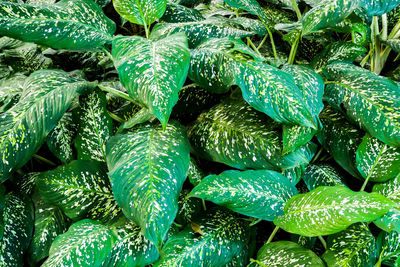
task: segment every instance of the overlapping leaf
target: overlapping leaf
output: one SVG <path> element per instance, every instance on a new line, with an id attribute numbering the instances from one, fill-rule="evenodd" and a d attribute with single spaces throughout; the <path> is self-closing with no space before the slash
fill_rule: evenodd
<path id="1" fill-rule="evenodd" d="M 345 186 L 344 179 L 335 168 L 330 165 L 325 164 L 321 165 L 309 165 L 306 169 L 305 173 L 303 174 L 302 178 L 306 185 L 309 190 L 313 190 L 320 186 Z"/>
<path id="2" fill-rule="evenodd" d="M 26 77 L 25 75 L 21 74 L 16 74 L 6 79 L 4 79 L 0 81 L 0 113 L 6 111 L 10 108 L 15 104 L 17 103 L 23 91 L 23 87 Z"/>
<path id="3" fill-rule="evenodd" d="M 113 0 L 113 4 L 116 11 L 125 19 L 131 22 L 142 25 L 148 26 L 158 19 L 162 17 L 166 9 L 167 1 L 165 0 Z"/>
<path id="4" fill-rule="evenodd" d="M 383 230 L 389 232 L 394 231 L 398 231 L 396 232 L 400 233 L 400 210 L 396 209 L 391 209 L 383 216 L 375 221 L 374 220 L 375 225 L 382 229 Z"/>
<path id="5" fill-rule="evenodd" d="M 164 14 L 161 19 L 163 21 L 170 23 L 188 22 L 193 21 L 201 21 L 205 19 L 202 15 L 198 10 L 186 7 L 182 5 L 171 3 L 167 3 L 166 10 Z"/>
<path id="6" fill-rule="evenodd" d="M 393 231 L 389 233 L 385 232 L 381 232 L 379 236 L 378 237 L 377 246 L 378 244 L 379 251 L 381 251 L 380 260 L 379 262 L 385 264 L 389 266 L 398 266 L 400 263 L 400 233 Z"/>
<path id="7" fill-rule="evenodd" d="M 234 8 L 242 9 L 247 11 L 251 14 L 255 15 L 267 22 L 268 20 L 261 7 L 259 3 L 255 0 L 224 0 L 228 5 Z"/>

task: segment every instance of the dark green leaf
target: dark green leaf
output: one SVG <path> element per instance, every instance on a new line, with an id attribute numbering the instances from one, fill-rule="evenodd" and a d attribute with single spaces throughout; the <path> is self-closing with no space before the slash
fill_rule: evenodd
<path id="1" fill-rule="evenodd" d="M 224 0 L 228 5 L 234 8 L 242 9 L 248 11 L 250 14 L 258 16 L 266 22 L 268 21 L 259 3 L 255 0 Z"/>
<path id="2" fill-rule="evenodd" d="M 200 199 L 196 198 L 192 198 L 188 197 L 190 190 L 186 189 L 182 190 L 179 196 L 178 202 L 178 206 L 179 206 L 177 215 L 175 219 L 177 223 L 184 225 L 186 225 L 192 221 L 194 217 L 195 217 L 200 214 L 200 213 L 202 209 L 202 202 Z"/>
<path id="3" fill-rule="evenodd" d="M 115 197 L 127 218 L 133 221 L 142 228 L 142 233 L 159 248 L 178 211 L 178 197 L 185 179 L 189 164 L 189 158 L 190 146 L 187 140 L 184 128 L 175 123 L 167 125 L 164 131 L 161 126 L 154 126 L 147 124 L 136 127 L 132 132 L 110 138 L 107 144 L 107 163 L 110 171 L 109 175 Z"/>
<path id="4" fill-rule="evenodd" d="M 113 0 L 113 4 L 116 11 L 125 19 L 131 22 L 142 25 L 148 26 L 158 19 L 162 17 L 166 9 L 167 0 Z"/>
<path id="5" fill-rule="evenodd" d="M 360 5 L 361 7 L 365 9 L 369 17 L 370 16 L 380 16 L 391 11 L 391 10 L 395 8 L 400 4 L 400 0 L 361 0 Z"/>
<path id="6" fill-rule="evenodd" d="M 198 185 L 205 176 L 204 172 L 199 168 L 195 160 L 191 157 L 187 174 L 189 180 L 191 184 L 195 186 Z"/>
<path id="7" fill-rule="evenodd" d="M 169 23 L 189 22 L 194 21 L 201 21 L 205 19 L 200 12 L 200 11 L 180 5 L 171 3 L 167 3 L 166 11 L 165 12 L 161 19 L 162 20 Z"/>
<path id="8" fill-rule="evenodd" d="M 378 237 L 378 239 L 377 244 L 379 249 L 382 253 L 380 256 L 380 260 L 382 260 L 383 264 L 385 264 L 389 266 L 399 266 L 400 250 L 400 233 L 393 231 L 389 233 L 382 231 Z"/>
<path id="9" fill-rule="evenodd" d="M 26 76 L 22 74 L 16 74 L 14 75 L 8 78 L 9 79 L 0 80 L 0 113 L 6 111 L 16 104 L 20 98 L 20 97 L 23 92 L 25 79 L 26 79 Z"/>
<path id="10" fill-rule="evenodd" d="M 335 168 L 330 165 L 325 164 L 321 165 L 309 165 L 306 169 L 305 173 L 303 174 L 302 178 L 310 191 L 315 189 L 320 186 L 345 186 L 343 177 L 339 173 Z"/>
<path id="11" fill-rule="evenodd" d="M 399 53 L 400 51 L 400 40 L 396 39 L 389 39 L 383 42 L 395 51 L 395 52 Z"/>

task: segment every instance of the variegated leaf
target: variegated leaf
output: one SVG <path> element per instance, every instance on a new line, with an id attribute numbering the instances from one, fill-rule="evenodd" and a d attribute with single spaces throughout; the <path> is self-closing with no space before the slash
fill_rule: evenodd
<path id="1" fill-rule="evenodd" d="M 233 257 L 231 261 L 224 265 L 222 266 L 225 267 L 230 267 L 245 266 L 248 264 L 249 260 L 249 247 L 247 244 L 238 255 Z"/>
<path id="2" fill-rule="evenodd" d="M 0 217 L 0 266 L 23 266 L 24 264 L 23 256 L 31 241 L 34 221 L 33 209 L 31 201 L 28 197 L 23 197 L 13 193 L 8 193 L 2 200 L 4 206 L 4 210 L 0 214 L 3 217 Z"/>
<path id="3" fill-rule="evenodd" d="M 167 0 L 113 0 L 113 4 L 116 11 L 125 19 L 131 22 L 142 25 L 146 27 L 150 26 L 154 22 L 158 19 L 162 17 L 166 9 Z"/>
<path id="4" fill-rule="evenodd" d="M 261 7 L 259 3 L 255 0 L 224 0 L 225 3 L 234 8 L 242 9 L 248 11 L 250 14 L 258 16 L 260 18 L 266 22 L 268 21 L 268 20 Z"/>
<path id="5" fill-rule="evenodd" d="M 69 73 L 59 70 L 40 70 L 30 75 L 24 83 L 24 90 L 19 102 L 6 112 L 0 115 L 0 170 L 1 176 L 0 181 L 6 181 L 14 170 L 23 166 L 40 147 L 48 134 L 67 109 L 75 96 L 94 88 L 95 83 L 88 82 L 78 75 L 74 73 Z"/>
<path id="6" fill-rule="evenodd" d="M 305 194 L 296 195 L 289 200 L 286 205 L 284 211 L 284 215 L 276 218 L 274 223 L 286 231 L 306 236 L 314 236 L 334 234 L 343 230 L 352 224 L 358 222 L 367 222 L 375 220 L 385 214 L 394 204 L 391 200 L 377 193 L 355 192 L 343 186 L 321 186 Z"/>
<path id="7" fill-rule="evenodd" d="M 106 43 L 110 43 L 112 36 L 116 29 L 115 23 L 106 17 L 100 7 L 93 0 L 62 0 L 54 4 L 30 5 L 26 4 L 3 2 L 0 3 L 0 34 L 23 40 L 24 41 L 33 42 L 59 49 L 70 49 L 74 50 L 87 49 L 98 49 Z"/>
<path id="8" fill-rule="evenodd" d="M 375 238 L 365 223 L 358 223 L 352 225 L 343 231 L 328 237 L 327 245 L 328 247 L 326 251 L 322 256 L 322 259 L 326 262 L 328 266 L 339 266 L 343 267 L 352 266 L 373 266 L 376 259 L 376 249 Z"/>
<path id="9" fill-rule="evenodd" d="M 112 249 L 117 240 L 117 235 L 114 229 L 108 226 L 103 225 L 99 222 L 87 219 L 75 223 L 70 227 L 66 233 L 58 236 L 52 244 L 50 249 L 49 256 L 42 266 L 45 267 L 72 266 L 100 266 Z"/>
<path id="10" fill-rule="evenodd" d="M 400 0 L 361 0 L 360 5 L 367 12 L 368 16 L 380 16 L 391 11 L 393 9 L 400 5 Z"/>
<path id="11" fill-rule="evenodd" d="M 395 266 L 395 267 L 399 266 L 400 262 L 400 233 L 393 231 L 389 233 L 383 231 L 379 234 L 377 243 L 378 249 L 381 253 L 379 261 L 378 260 L 379 264 L 382 263 L 388 266 Z"/>
<path id="12" fill-rule="evenodd" d="M 400 205 L 400 172 L 399 175 L 395 178 L 384 183 L 375 184 L 373 188 L 373 192 L 376 192 L 381 194 L 394 201 Z"/>
<path id="13" fill-rule="evenodd" d="M 178 100 L 178 93 L 185 82 L 189 66 L 190 54 L 187 44 L 187 39 L 184 34 L 179 33 L 167 37 L 158 41 L 152 41 L 138 36 L 128 37 L 121 37 L 115 38 L 113 42 L 112 55 L 114 59 L 114 63 L 119 75 L 121 82 L 126 88 L 129 95 L 136 100 L 148 108 L 150 112 L 158 118 L 165 128 L 173 107 Z"/>
<path id="14" fill-rule="evenodd" d="M 268 33 L 266 27 L 263 22 L 257 19 L 253 19 L 244 17 L 238 17 L 230 19 L 234 22 L 241 25 L 247 30 L 255 33 L 259 36 L 262 37 L 266 35 Z"/>
<path id="15" fill-rule="evenodd" d="M 335 168 L 330 165 L 324 164 L 319 165 L 309 165 L 306 169 L 305 173 L 303 174 L 302 178 L 305 183 L 310 191 L 315 189 L 320 186 L 346 186 L 343 181 L 344 179 Z"/>
<path id="16" fill-rule="evenodd" d="M 396 52 L 399 53 L 400 51 L 400 40 L 398 39 L 387 39 L 389 40 L 385 40 L 384 43 Z"/>
<path id="17" fill-rule="evenodd" d="M 400 147 L 400 87 L 392 81 L 362 68 L 346 62 L 336 62 L 327 66 L 324 71 L 325 73 L 333 82 L 327 85 L 326 90 L 326 98 L 331 105 L 338 109 L 342 109 L 351 120 L 357 123 L 373 136 L 379 139 L 389 145 L 396 147 Z"/>
<path id="18" fill-rule="evenodd" d="M 195 160 L 191 157 L 187 174 L 189 180 L 191 184 L 195 186 L 198 185 L 205 176 L 204 172 L 199 168 Z"/>
<path id="19" fill-rule="evenodd" d="M 357 167 L 359 171 L 363 178 L 368 179 L 375 182 L 384 182 L 394 178 L 400 174 L 400 148 L 395 148 L 388 145 L 371 136 L 367 133 L 364 137 L 362 142 L 358 148 L 356 154 L 356 159 Z"/>
<path id="20" fill-rule="evenodd" d="M 202 202 L 200 199 L 196 198 L 192 198 L 188 197 L 190 190 L 186 189 L 185 189 L 181 191 L 181 192 L 178 199 L 178 211 L 177 215 L 175 219 L 176 222 L 183 225 L 187 225 L 189 223 L 197 216 L 201 213 L 202 207 Z"/>
<path id="21" fill-rule="evenodd" d="M 107 111 L 106 106 L 106 98 L 103 92 L 95 91 L 81 98 L 80 99 L 80 107 L 77 112 L 78 123 L 77 135 L 74 142 L 78 159 L 87 160 L 105 161 L 105 146 L 106 142 L 112 133 L 112 129 L 113 125 L 112 120 Z"/>
<path id="22" fill-rule="evenodd" d="M 182 5 L 172 3 L 168 2 L 170 3 L 167 3 L 166 10 L 164 14 L 161 19 L 163 21 L 169 23 L 191 22 L 192 21 L 201 21 L 205 19 L 202 15 L 201 12 L 195 9 L 189 8 Z"/>
<path id="23" fill-rule="evenodd" d="M 73 220 L 77 220 L 87 218 L 98 220 L 105 222 L 111 221 L 119 215 L 121 211 L 114 199 L 109 183 L 105 164 L 95 161 L 76 160 L 67 165 L 63 165 L 53 170 L 42 173 L 37 179 L 36 184 L 43 199 L 47 202 L 61 208 L 66 215 Z"/>
<path id="24" fill-rule="evenodd" d="M 18 73 L 6 79 L 0 80 L 0 113 L 7 111 L 9 109 L 18 102 L 22 93 L 24 88 L 24 84 L 26 77 L 25 75 Z"/>
<path id="25" fill-rule="evenodd" d="M 293 76 L 266 63 L 249 61 L 241 61 L 234 64 L 234 74 L 237 85 L 241 88 L 243 97 L 252 107 L 259 111 L 263 112 L 278 122 L 285 123 L 292 125 L 300 125 L 313 128 L 317 128 L 312 112 L 304 101 L 302 92 L 297 86 Z"/>
<path id="26" fill-rule="evenodd" d="M 396 231 L 400 234 L 400 210 L 396 209 L 391 209 L 383 216 L 375 221 L 374 222 L 376 226 L 387 232 Z"/>
<path id="27" fill-rule="evenodd" d="M 167 125 L 164 131 L 160 125 L 156 126 L 148 124 L 137 126 L 131 132 L 110 138 L 107 144 L 107 163 L 110 171 L 109 175 L 115 198 L 122 209 L 127 218 L 131 220 L 141 227 L 143 235 L 159 248 L 178 211 L 178 197 L 185 179 L 189 164 L 190 154 L 190 146 L 187 140 L 185 129 L 176 123 Z"/>
<path id="28" fill-rule="evenodd" d="M 154 264 L 155 267 L 166 266 L 190 266 L 194 267 L 211 266 L 221 266 L 231 261 L 234 257 L 239 255 L 249 241 L 249 228 L 248 223 L 236 217 L 232 212 L 219 208 L 215 208 L 207 212 L 206 216 L 192 223 L 192 229 L 189 227 L 169 238 L 163 247 L 160 260 Z"/>
<path id="29" fill-rule="evenodd" d="M 216 18 L 209 18 L 205 20 L 200 21 L 177 23 L 160 23 L 156 24 L 151 33 L 150 38 L 154 40 L 159 40 L 167 36 L 180 32 L 182 32 L 186 34 L 188 38 L 189 47 L 194 48 L 206 39 L 212 38 L 231 37 L 237 38 L 241 38 L 253 35 L 254 33 L 246 30 L 240 25 L 232 21 L 220 17 Z"/>
<path id="30" fill-rule="evenodd" d="M 312 251 L 297 244 L 293 242 L 287 241 L 280 241 L 276 242 L 268 243 L 261 247 L 257 254 L 257 260 L 252 260 L 253 264 L 249 266 L 261 266 L 276 267 L 285 266 L 290 267 L 301 266 L 305 266 L 324 267 L 325 265 L 321 259 Z"/>

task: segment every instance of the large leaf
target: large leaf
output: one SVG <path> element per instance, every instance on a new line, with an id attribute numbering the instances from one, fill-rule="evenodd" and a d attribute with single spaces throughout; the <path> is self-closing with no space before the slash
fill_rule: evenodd
<path id="1" fill-rule="evenodd" d="M 110 138 L 107 144 L 107 163 L 110 171 L 109 175 L 115 198 L 122 209 L 126 217 L 140 226 L 145 237 L 151 241 L 159 248 L 178 211 L 178 197 L 185 179 L 189 164 L 190 156 L 190 146 L 187 140 L 184 128 L 175 123 L 167 126 L 164 131 L 161 126 L 153 126 L 149 124 L 136 127 L 132 132 Z"/>
<path id="2" fill-rule="evenodd" d="M 237 38 L 241 38 L 253 35 L 253 33 L 246 30 L 240 25 L 232 21 L 226 19 L 220 18 L 210 18 L 201 21 L 178 23 L 159 23 L 154 27 L 152 32 L 150 38 L 154 40 L 160 39 L 178 32 L 182 32 L 186 34 L 188 38 L 189 47 L 194 48 L 206 39 L 211 38 L 232 37 Z"/>
<path id="3" fill-rule="evenodd" d="M 360 6 L 365 9 L 369 17 L 370 16 L 380 16 L 391 11 L 393 9 L 400 5 L 400 0 L 361 0 Z"/>
<path id="4" fill-rule="evenodd" d="M 340 266 L 344 267 L 351 266 L 373 266 L 376 258 L 376 246 L 374 237 L 367 226 L 361 222 L 357 224 L 354 224 L 342 232 L 329 236 L 327 243 L 328 246 L 327 250 L 322 257 L 328 266 Z"/>
<path id="5" fill-rule="evenodd" d="M 119 215 L 120 210 L 115 201 L 110 186 L 105 166 L 102 162 L 78 160 L 67 165 L 63 165 L 53 170 L 42 173 L 36 180 L 36 184 L 43 199 L 47 202 L 60 207 L 67 216 L 74 220 L 88 218 L 107 222 L 113 219 Z"/>
<path id="6" fill-rule="evenodd" d="M 394 204 L 392 201 L 377 193 L 355 192 L 343 186 L 321 186 L 305 194 L 296 195 L 289 200 L 286 205 L 284 211 L 284 215 L 275 219 L 274 223 L 286 231 L 306 236 L 312 236 L 327 235 L 339 232 L 345 229 L 352 224 L 358 222 L 368 222 L 376 219 L 385 214 Z"/>
<path id="7" fill-rule="evenodd" d="M 304 35 L 309 33 L 314 32 L 327 27 L 334 26 L 340 22 L 354 11 L 358 7 L 361 0 L 325 0 L 320 3 L 314 7 L 310 10 L 303 16 L 301 21 Z"/>
<path id="8" fill-rule="evenodd" d="M 305 173 L 303 174 L 302 178 L 310 191 L 315 189 L 320 186 L 341 186 L 339 185 L 345 186 L 343 177 L 339 173 L 335 168 L 330 165 L 322 164 L 324 165 L 309 165 L 306 169 Z"/>
<path id="9" fill-rule="evenodd" d="M 195 267 L 210 266 L 221 266 L 231 261 L 233 257 L 238 256 L 247 244 L 249 240 L 249 227 L 247 223 L 237 217 L 231 212 L 217 208 L 208 211 L 206 216 L 192 224 L 193 229 L 187 228 L 183 231 L 169 238 L 163 248 L 160 260 L 154 265 L 155 267 L 166 266 L 191 266 Z"/>
<path id="10" fill-rule="evenodd" d="M 158 41 L 152 41 L 138 36 L 130 37 L 120 37 L 114 39 L 112 51 L 115 67 L 117 68 L 120 79 L 130 96 L 148 108 L 150 112 L 158 118 L 165 128 L 173 107 L 176 103 L 178 99 L 178 93 L 185 82 L 189 66 L 190 53 L 187 47 L 187 39 L 185 35 L 181 33 L 164 38 Z"/>
<path id="11" fill-rule="evenodd" d="M 188 77 L 203 88 L 216 93 L 224 93 L 230 90 L 230 87 L 236 82 L 232 70 L 232 62 L 244 57 L 261 61 L 261 58 L 240 40 L 226 37 L 227 38 L 213 38 L 206 41 L 191 51 L 190 67 Z"/>
<path id="12" fill-rule="evenodd" d="M 0 215 L 3 215 L 0 219 L 0 266 L 23 266 L 24 261 L 23 258 L 24 253 L 27 249 L 31 240 L 32 236 L 34 220 L 33 215 L 33 209 L 31 201 L 26 197 L 21 197 L 14 193 L 8 193 L 2 201 L 4 206 L 4 210 Z"/>
<path id="13" fill-rule="evenodd" d="M 400 210 L 396 209 L 391 209 L 382 217 L 374 221 L 375 225 L 387 232 L 395 231 L 399 233 L 400 233 Z"/>
<path id="14" fill-rule="evenodd" d="M 151 24 L 158 19 L 162 17 L 166 9 L 167 0 L 113 0 L 113 4 L 116 11 L 125 19 L 129 21 L 137 24 L 144 25 L 147 27 Z"/>
<path id="15" fill-rule="evenodd" d="M 45 139 L 46 135 L 50 132 L 69 106 L 74 97 L 79 94 L 94 87 L 96 83 L 91 83 L 86 81 L 80 76 L 73 73 L 69 73 L 59 70 L 42 70 L 31 74 L 24 84 L 24 91 L 18 104 L 14 106 L 6 112 L 0 115 L 0 170 L 1 176 L 0 181 L 6 180 L 14 170 L 18 169 L 23 166 L 40 147 Z"/>
<path id="16" fill-rule="evenodd" d="M 286 123 L 292 125 L 301 125 L 309 127 L 316 128 L 316 123 L 312 114 L 304 100 L 302 92 L 297 86 L 293 77 L 289 74 L 265 63 L 249 61 L 241 61 L 234 64 L 234 74 L 237 85 L 241 88 L 243 97 L 252 107 L 259 111 L 263 112 L 278 122 Z"/>
<path id="17" fill-rule="evenodd" d="M 357 167 L 360 173 L 363 177 L 375 182 L 384 182 L 388 180 L 392 179 L 397 176 L 400 172 L 400 148 L 395 148 L 388 145 L 371 136 L 367 133 L 364 137 L 362 142 L 358 148 L 356 154 L 356 159 Z"/>
<path id="18" fill-rule="evenodd" d="M 74 266 L 100 266 L 111 250 L 113 245 L 117 241 L 117 236 L 113 228 L 103 225 L 96 221 L 86 219 L 75 223 L 71 226 L 67 232 L 57 237 L 51 246 L 48 259 L 44 262 L 43 267 Z"/>
<path id="19" fill-rule="evenodd" d="M 196 197 L 211 201 L 219 205 L 224 206 L 236 212 L 249 216 L 265 220 L 272 221 L 278 216 L 283 214 L 283 209 L 286 203 L 293 195 L 297 194 L 297 190 L 286 177 L 279 173 L 269 170 L 263 170 L 233 171 L 224 171 L 218 175 L 210 175 L 205 178 L 194 188 L 190 194 L 191 197 Z"/>
<path id="20" fill-rule="evenodd" d="M 381 251 L 380 260 L 380 262 L 389 266 L 395 266 L 395 267 L 399 266 L 400 262 L 400 233 L 394 231 L 389 233 L 385 232 L 382 232 L 379 234 L 377 243 L 379 251 Z"/>
<path id="21" fill-rule="evenodd" d="M 326 98 L 333 106 L 344 111 L 349 118 L 360 125 L 373 136 L 379 139 L 389 145 L 396 147 L 400 147 L 400 87 L 392 81 L 362 68 L 346 62 L 336 62 L 327 66 L 323 72 L 334 82 L 327 85 L 326 90 Z"/>
<path id="22" fill-rule="evenodd" d="M 0 34 L 23 40 L 29 42 L 33 42 L 59 49 L 70 49 L 74 50 L 87 49 L 98 49 L 106 43 L 110 43 L 113 34 L 116 28 L 114 23 L 106 17 L 99 6 L 93 0 L 62 0 L 55 4 L 34 5 L 20 4 L 5 2 L 0 2 Z"/>
<path id="23" fill-rule="evenodd" d="M 234 8 L 242 9 L 248 11 L 249 13 L 257 16 L 264 20 L 266 23 L 268 20 L 261 7 L 259 3 L 255 0 L 224 0 L 228 5 Z"/>
<path id="24" fill-rule="evenodd" d="M 261 266 L 276 267 L 285 266 L 289 267 L 302 266 L 308 266 L 321 267 L 325 266 L 322 260 L 312 251 L 297 244 L 293 242 L 287 241 L 280 241 L 276 242 L 268 243 L 261 247 L 257 254 L 257 258 L 254 264 L 249 266 Z"/>
<path id="25" fill-rule="evenodd" d="M 80 107 L 77 113 L 78 119 L 79 117 L 77 135 L 74 142 L 77 152 L 78 159 L 87 160 L 105 161 L 105 146 L 106 142 L 112 133 L 112 129 L 113 125 L 112 120 L 108 114 L 106 107 L 106 98 L 103 92 L 95 91 L 80 99 Z"/>

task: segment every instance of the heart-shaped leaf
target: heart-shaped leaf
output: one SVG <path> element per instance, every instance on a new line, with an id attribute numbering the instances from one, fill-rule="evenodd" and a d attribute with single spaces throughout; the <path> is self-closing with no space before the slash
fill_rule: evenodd
<path id="1" fill-rule="evenodd" d="M 152 24 L 153 22 L 162 17 L 166 9 L 167 0 L 113 0 L 113 4 L 116 11 L 125 19 L 136 24 L 144 25 L 146 27 Z"/>
<path id="2" fill-rule="evenodd" d="M 159 248 L 178 211 L 178 197 L 183 185 L 189 165 L 190 155 L 189 157 L 190 147 L 184 128 L 175 123 L 168 125 L 164 131 L 161 126 L 143 125 L 137 127 L 131 132 L 110 138 L 107 144 L 107 163 L 110 171 L 109 175 L 115 198 L 122 209 L 127 218 L 131 220 L 141 227 L 143 235 Z"/>
<path id="3" fill-rule="evenodd" d="M 330 165 L 324 164 L 322 165 L 309 165 L 306 169 L 305 173 L 303 174 L 302 178 L 310 191 L 315 189 L 320 186 L 345 186 L 344 179 L 335 168 Z"/>

